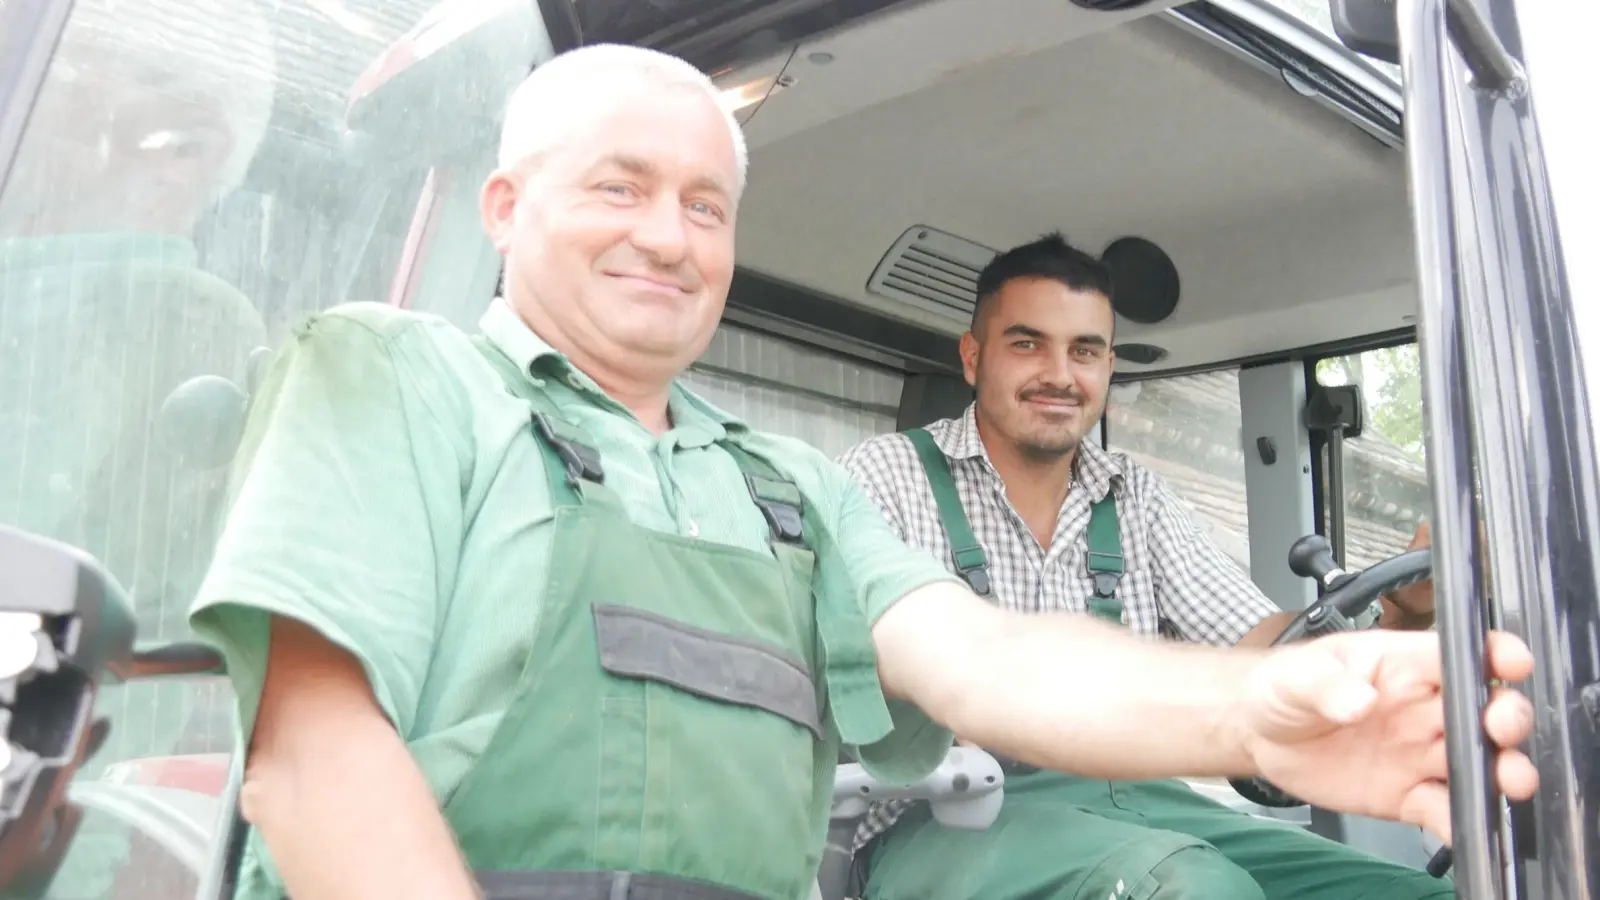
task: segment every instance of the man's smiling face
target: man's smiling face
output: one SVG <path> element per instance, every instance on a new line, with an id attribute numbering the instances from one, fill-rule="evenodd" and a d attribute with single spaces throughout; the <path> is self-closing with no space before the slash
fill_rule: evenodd
<path id="1" fill-rule="evenodd" d="M 682 87 L 642 84 L 610 93 L 555 147 L 514 170 L 494 174 L 484 190 L 489 236 L 508 258 L 508 291 L 520 314 L 549 339 L 601 359 L 632 359 L 664 371 L 680 371 L 703 351 L 719 321 L 734 272 L 734 235 L 739 176 L 733 135 L 723 113 L 707 93 Z"/>
<path id="2" fill-rule="evenodd" d="M 961 349 L 966 380 L 977 390 L 977 414 L 986 439 L 1007 441 L 1025 456 L 1043 459 L 1072 454 L 1104 413 L 1113 364 L 1111 348 L 1115 317 L 1108 297 L 1097 291 L 1080 291 L 1052 278 L 1022 277 L 1007 281 L 993 296 L 986 298 L 976 328 L 962 338 Z"/>

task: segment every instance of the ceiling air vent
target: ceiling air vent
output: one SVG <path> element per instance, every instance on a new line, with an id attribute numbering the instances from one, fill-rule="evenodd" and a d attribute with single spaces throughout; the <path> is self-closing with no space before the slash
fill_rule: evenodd
<path id="1" fill-rule="evenodd" d="M 906 231 L 895 243 L 873 272 L 866 287 L 869 292 L 894 299 L 952 320 L 964 326 L 970 322 L 976 298 L 976 280 L 981 269 L 995 257 L 996 251 L 965 239 L 924 226 L 917 226 Z"/>

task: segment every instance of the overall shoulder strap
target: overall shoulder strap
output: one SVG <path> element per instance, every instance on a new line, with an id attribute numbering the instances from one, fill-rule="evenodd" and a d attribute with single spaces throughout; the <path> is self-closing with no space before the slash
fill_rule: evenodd
<path id="1" fill-rule="evenodd" d="M 893 727 L 877 672 L 877 662 L 869 625 L 860 603 L 860 591 L 851 577 L 842 552 L 816 504 L 808 504 L 799 486 L 768 458 L 735 436 L 718 442 L 738 463 L 754 501 L 767 520 L 774 544 L 796 545 L 813 556 L 810 587 L 815 606 L 816 642 L 822 666 L 825 705 L 843 744 L 868 745 L 882 739 Z"/>
<path id="2" fill-rule="evenodd" d="M 947 458 L 939 448 L 930 432 L 922 428 L 913 428 L 904 432 L 915 448 L 927 477 L 938 509 L 942 526 L 951 545 L 952 557 L 957 571 L 978 595 L 988 597 L 991 591 L 986 554 L 977 540 L 961 502 Z"/>
<path id="3" fill-rule="evenodd" d="M 561 504 L 575 504 L 581 501 L 584 484 L 602 485 L 605 478 L 601 456 L 586 431 L 562 417 L 553 401 L 530 381 L 528 374 L 521 372 L 507 355 L 482 335 L 474 335 L 470 340 L 501 377 L 508 390 L 533 406 L 531 423 L 547 459 L 546 472 L 549 479 L 552 501 Z"/>
<path id="4" fill-rule="evenodd" d="M 773 542 L 805 545 L 805 500 L 797 485 L 767 460 L 752 452 L 735 440 L 726 440 L 719 443 L 733 458 L 741 471 L 752 499 L 767 521 Z"/>
<path id="5" fill-rule="evenodd" d="M 1094 581 L 1096 598 L 1109 599 L 1115 598 L 1116 589 L 1125 571 L 1124 560 L 1120 537 L 1120 526 L 1114 491 L 1108 490 L 1106 495 L 1092 506 L 1087 532 L 1087 557 L 1088 569 Z M 1120 619 L 1120 603 L 1116 612 Z"/>

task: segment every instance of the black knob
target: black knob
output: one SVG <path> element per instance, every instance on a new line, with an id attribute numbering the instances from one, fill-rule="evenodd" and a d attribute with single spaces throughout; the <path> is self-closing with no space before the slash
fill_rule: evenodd
<path id="1" fill-rule="evenodd" d="M 1292 572 L 1298 576 L 1315 580 L 1319 583 L 1325 583 L 1327 576 L 1338 568 L 1326 539 L 1319 535 L 1310 535 L 1297 540 L 1289 552 L 1289 566 Z"/>

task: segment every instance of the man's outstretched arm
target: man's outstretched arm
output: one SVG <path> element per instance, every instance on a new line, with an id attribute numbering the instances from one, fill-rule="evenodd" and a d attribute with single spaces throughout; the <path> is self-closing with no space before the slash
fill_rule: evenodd
<path id="1" fill-rule="evenodd" d="M 1310 803 L 1339 811 L 1411 822 L 1450 840 L 1450 823 L 1438 639 L 1428 632 L 1354 632 L 1270 650 L 1198 647 L 1144 641 L 1082 615 L 1019 615 L 994 609 L 959 586 L 939 582 L 911 592 L 878 617 L 873 630 L 885 692 L 914 702 L 932 718 L 979 745 L 1043 767 L 1110 778 L 1259 774 Z M 1533 711 L 1528 699 L 1510 687 L 1495 687 L 1483 717 L 1486 736 L 1496 745 L 1496 789 L 1516 800 L 1530 798 L 1539 780 L 1530 760 L 1515 748 L 1532 733 Z M 1533 662 L 1525 644 L 1499 632 L 1489 641 L 1487 677 L 1518 683 L 1531 672 Z"/>
<path id="2" fill-rule="evenodd" d="M 1177 775 L 1241 775 L 1254 773 L 1235 710 L 1263 653 L 1256 651 L 1217 652 L 1209 648 L 1146 641 L 1087 616 L 1066 613 L 1021 615 L 996 609 L 956 584 L 939 583 L 912 592 L 882 615 L 873 630 L 885 692 L 912 702 L 968 741 L 1029 763 L 1093 777 L 1138 779 Z"/>
<path id="3" fill-rule="evenodd" d="M 365 673 L 355 658 L 303 624 L 278 617 L 273 621 L 267 671 L 240 797 L 241 813 L 260 831 L 295 898 L 431 898 L 466 900 L 479 896 L 434 797 L 402 739 L 376 702 Z"/>

